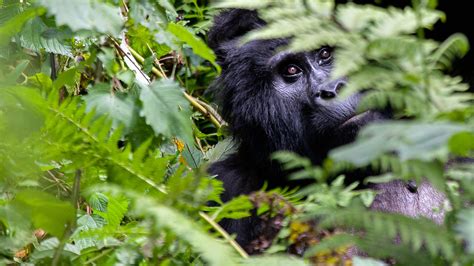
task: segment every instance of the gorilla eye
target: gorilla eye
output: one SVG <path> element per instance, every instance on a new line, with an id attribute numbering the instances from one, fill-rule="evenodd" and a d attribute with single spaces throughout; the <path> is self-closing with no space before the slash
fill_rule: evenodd
<path id="1" fill-rule="evenodd" d="M 288 64 L 283 70 L 282 75 L 285 77 L 295 77 L 301 73 L 302 71 L 299 67 L 293 64 Z"/>
<path id="2" fill-rule="evenodd" d="M 332 53 L 331 49 L 327 48 L 322 48 L 319 52 L 319 54 L 320 64 L 326 62 L 331 59 L 332 55 Z"/>

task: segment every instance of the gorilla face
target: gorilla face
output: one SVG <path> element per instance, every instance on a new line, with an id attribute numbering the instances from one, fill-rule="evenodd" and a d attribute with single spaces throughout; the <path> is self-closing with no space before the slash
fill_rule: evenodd
<path id="1" fill-rule="evenodd" d="M 356 109 L 362 95 L 358 93 L 344 99 L 338 96 L 346 82 L 346 78 L 330 79 L 334 61 L 333 50 L 327 46 L 313 52 L 295 53 L 279 50 L 287 44 L 287 40 L 262 40 L 254 41 L 241 45 L 236 38 L 220 46 L 220 51 L 226 55 L 221 62 L 223 72 L 214 85 L 220 93 L 223 115 L 230 125 L 234 135 L 242 144 L 242 149 L 248 146 L 248 151 L 255 155 L 255 146 L 264 146 L 257 156 L 268 158 L 268 154 L 278 150 L 290 150 L 312 158 L 318 164 L 331 148 L 352 141 L 360 127 L 383 116 L 379 113 L 371 111 L 357 115 Z"/>
<path id="2" fill-rule="evenodd" d="M 270 60 L 274 74 L 273 83 L 276 92 L 287 99 L 296 101 L 295 104 L 299 104 L 308 116 L 310 121 L 308 130 L 313 131 L 314 134 L 331 134 L 344 129 L 361 120 L 355 119 L 357 105 L 361 96 L 360 94 L 356 94 L 344 99 L 339 98 L 338 95 L 345 85 L 346 81 L 344 78 L 332 80 L 330 76 L 332 69 L 334 60 L 331 47 L 324 47 L 316 51 L 296 54 L 290 53 L 280 53 L 274 56 Z"/>

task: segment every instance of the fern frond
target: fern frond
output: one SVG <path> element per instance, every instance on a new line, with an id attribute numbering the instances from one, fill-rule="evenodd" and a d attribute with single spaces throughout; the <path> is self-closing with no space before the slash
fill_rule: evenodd
<path id="1" fill-rule="evenodd" d="M 373 90 L 368 92 L 361 101 L 358 107 L 358 111 L 360 112 L 368 110 L 382 110 L 388 106 L 393 110 L 402 112 L 404 114 L 411 116 L 413 116 L 421 114 L 425 111 L 427 111 L 428 106 L 424 104 L 424 99 L 419 97 L 421 96 L 414 93 L 406 92 L 402 90 L 384 91 L 377 90 Z"/>
<path id="2" fill-rule="evenodd" d="M 54 96 L 48 97 L 49 105 L 48 111 L 52 114 L 47 116 L 43 132 L 49 143 L 56 145 L 60 151 L 66 153 L 66 157 L 75 156 L 81 157 L 77 162 L 94 162 L 107 165 L 110 167 L 109 177 L 117 181 L 125 181 L 131 177 L 137 178 L 159 191 L 166 193 L 163 185 L 158 184 L 164 181 L 165 174 L 169 158 L 152 158 L 152 156 L 144 156 L 150 143 L 149 141 L 144 143 L 133 153 L 129 145 L 123 152 L 116 146 L 122 135 L 121 129 L 112 130 L 112 123 L 105 115 L 96 117 L 95 112 L 86 112 L 85 104 L 81 103 L 79 98 L 67 98 L 60 104 L 55 92 L 50 94 Z"/>
<path id="3" fill-rule="evenodd" d="M 469 48 L 469 42 L 466 36 L 460 33 L 457 33 L 452 35 L 442 43 L 430 57 L 429 59 L 435 68 L 440 69 L 450 69 L 452 61 L 457 58 L 461 58 L 468 52 Z"/>
<path id="4" fill-rule="evenodd" d="M 364 230 L 370 235 L 377 236 L 378 239 L 396 239 L 398 236 L 402 244 L 410 246 L 413 252 L 419 251 L 424 246 L 433 257 L 441 255 L 451 259 L 454 255 L 454 247 L 457 245 L 454 238 L 445 227 L 436 224 L 430 220 L 420 217 L 415 219 L 400 214 L 369 211 L 359 208 L 348 209 L 335 211 L 323 211 L 321 214 L 321 220 L 319 225 L 324 228 L 331 228 L 335 226 L 340 226 L 348 228 L 356 228 Z"/>
<path id="5" fill-rule="evenodd" d="M 125 189 L 111 185 L 107 186 L 98 186 L 94 189 L 107 192 L 113 195 L 120 195 L 125 194 L 128 198 L 132 200 L 132 207 L 138 215 L 148 218 L 153 222 L 150 229 L 157 230 L 161 232 L 165 229 L 173 233 L 179 238 L 185 241 L 211 265 L 237 265 L 237 254 L 228 246 L 212 237 L 202 229 L 201 225 L 195 222 L 185 215 L 172 208 L 158 202 L 151 197 L 140 194 L 128 189 Z"/>

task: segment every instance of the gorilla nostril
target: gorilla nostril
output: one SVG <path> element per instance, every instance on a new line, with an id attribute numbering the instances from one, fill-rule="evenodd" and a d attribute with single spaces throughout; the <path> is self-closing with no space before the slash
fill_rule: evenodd
<path id="1" fill-rule="evenodd" d="M 328 99 L 335 98 L 336 96 L 336 92 L 333 91 L 321 90 L 320 95 L 322 99 Z"/>
<path id="2" fill-rule="evenodd" d="M 345 82 L 340 82 L 336 85 L 335 90 L 335 92 L 338 94 L 343 87 L 345 86 Z"/>

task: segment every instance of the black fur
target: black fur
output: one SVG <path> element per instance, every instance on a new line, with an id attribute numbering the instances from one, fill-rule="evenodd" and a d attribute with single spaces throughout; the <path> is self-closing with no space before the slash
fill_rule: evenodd
<path id="1" fill-rule="evenodd" d="M 209 34 L 209 45 L 217 54 L 222 73 L 212 86 L 212 90 L 217 91 L 223 117 L 229 124 L 233 136 L 239 145 L 238 150 L 227 158 L 210 166 L 209 172 L 223 181 L 225 190 L 222 199 L 227 201 L 236 196 L 258 190 L 267 182 L 269 187 L 284 186 L 289 184 L 278 164 L 269 159 L 272 153 L 279 150 L 289 150 L 310 158 L 316 164 L 320 163 L 331 148 L 347 143 L 353 140 L 360 127 L 369 122 L 385 118 L 384 113 L 372 111 L 357 116 L 355 111 L 361 95 L 354 95 L 344 100 L 337 99 L 338 90 L 344 89 L 345 79 L 330 80 L 329 75 L 332 68 L 332 58 L 324 58 L 323 53 L 331 52 L 329 48 L 311 52 L 294 54 L 279 51 L 279 47 L 286 44 L 288 40 L 264 40 L 254 41 L 241 45 L 238 38 L 251 30 L 260 27 L 265 24 L 254 11 L 230 10 L 222 13 L 215 18 L 214 25 Z M 257 237 L 261 229 L 255 217 L 238 220 L 225 220 L 221 224 L 230 233 L 237 233 L 237 241 L 244 247 Z M 389 198 L 379 197 L 373 208 L 379 210 L 403 212 L 405 201 L 395 197 Z M 412 196 L 415 206 L 407 215 L 425 214 L 418 211 L 417 206 L 434 206 L 443 200 L 443 196 L 434 197 L 436 202 L 425 202 L 432 193 L 428 184 L 423 184 L 422 191 L 429 191 L 420 200 L 416 197 Z M 384 191 L 390 191 L 384 195 L 417 195 L 397 182 L 393 182 L 375 188 Z M 296 75 L 288 75 L 287 70 L 296 72 Z M 395 200 L 400 202 L 389 202 Z"/>

